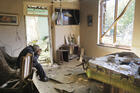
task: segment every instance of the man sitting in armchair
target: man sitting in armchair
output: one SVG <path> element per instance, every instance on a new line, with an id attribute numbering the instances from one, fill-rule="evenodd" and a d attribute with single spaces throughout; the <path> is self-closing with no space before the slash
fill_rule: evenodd
<path id="1" fill-rule="evenodd" d="M 40 80 L 45 82 L 48 81 L 48 78 L 45 73 L 40 63 L 38 63 L 38 58 L 41 52 L 41 50 L 38 45 L 36 45 L 30 46 L 32 45 L 25 47 L 20 53 L 17 60 L 17 65 L 19 69 L 21 63 L 19 62 L 21 62 L 21 58 L 27 54 L 28 53 L 34 54 L 33 55 L 33 68 L 34 66 L 37 70 L 37 75 L 39 75 Z"/>

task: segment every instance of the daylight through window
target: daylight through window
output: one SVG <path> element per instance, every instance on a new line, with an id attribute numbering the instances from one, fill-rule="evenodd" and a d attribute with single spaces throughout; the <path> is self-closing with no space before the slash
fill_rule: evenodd
<path id="1" fill-rule="evenodd" d="M 100 0 L 100 8 L 99 19 L 100 17 L 99 25 L 100 29 L 99 27 L 99 44 L 103 45 L 107 45 L 117 47 L 117 46 L 126 47 L 130 47 L 132 43 L 133 28 L 134 18 L 135 2 L 135 0 Z"/>

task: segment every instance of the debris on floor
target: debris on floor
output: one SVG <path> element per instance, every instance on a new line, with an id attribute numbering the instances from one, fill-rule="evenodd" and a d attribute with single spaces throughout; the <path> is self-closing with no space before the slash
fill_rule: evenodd
<path id="1" fill-rule="evenodd" d="M 35 75 L 34 76 L 33 80 L 38 89 L 40 93 L 102 93 L 103 88 L 100 87 L 103 87 L 102 83 L 95 81 L 91 80 L 90 81 L 87 77 L 84 71 L 81 66 L 77 67 L 75 66 L 81 63 L 75 59 L 69 62 L 64 62 L 63 65 L 59 65 L 59 67 L 50 68 L 45 66 L 43 66 L 44 69 L 46 73 L 50 80 L 47 82 L 42 82 L 37 79 Z"/>

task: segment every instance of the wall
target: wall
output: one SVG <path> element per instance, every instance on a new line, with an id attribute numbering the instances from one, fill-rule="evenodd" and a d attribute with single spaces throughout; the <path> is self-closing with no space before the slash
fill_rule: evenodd
<path id="1" fill-rule="evenodd" d="M 81 10 L 80 15 L 81 15 L 80 18 L 81 18 L 80 21 L 81 22 L 80 25 L 80 38 L 81 48 L 82 46 L 85 50 L 86 55 L 88 56 L 92 56 L 96 57 L 103 56 L 107 54 L 108 54 L 121 51 L 125 51 L 127 50 L 113 48 L 98 46 L 97 44 L 97 40 L 98 24 L 98 1 L 100 0 L 80 0 L 80 12 Z M 93 15 L 93 25 L 90 27 L 87 26 L 87 15 Z M 138 33 L 140 33 L 140 32 L 137 33 L 134 33 L 134 35 L 135 37 L 135 34 L 138 35 Z M 138 38 L 135 38 L 137 39 L 133 41 L 139 41 L 138 40 Z M 135 21 L 135 24 L 139 25 L 138 24 L 138 20 L 137 23 Z M 138 16 L 140 15 L 136 16 L 138 18 L 140 17 Z M 140 7 L 140 6 L 138 6 L 135 8 L 139 7 Z M 139 2 L 140 2 L 140 1 L 136 0 Z M 137 9 L 136 9 L 137 11 L 139 10 Z M 140 14 L 140 13 L 135 14 L 138 15 L 136 14 Z M 136 36 L 137 37 L 139 37 L 140 38 L 139 36 Z M 137 29 L 139 29 L 138 27 Z M 137 42 L 133 42 L 135 43 Z M 140 23 L 140 20 L 139 21 Z M 140 43 L 139 44 L 140 46 Z"/>
<path id="2" fill-rule="evenodd" d="M 56 50 L 61 46 L 64 44 L 64 36 L 68 37 L 71 33 L 71 35 L 74 34 L 76 38 L 77 39 L 78 39 L 79 33 L 80 28 L 79 30 L 80 26 L 78 25 L 73 25 L 69 26 L 58 26 L 54 27 L 56 28 L 56 33 L 55 31 L 56 35 L 55 38 L 56 36 L 55 44 L 56 42 Z"/>
<path id="3" fill-rule="evenodd" d="M 80 36 L 79 34 L 80 30 L 80 26 L 78 25 L 55 25 L 55 29 L 53 34 L 54 36 L 54 47 L 55 45 L 54 50 L 54 58 L 56 61 L 56 50 L 61 46 L 64 44 L 64 36 L 69 36 L 70 34 L 74 34 L 76 37 L 77 39 L 79 35 Z M 74 0 L 78 2 L 72 2 L 62 3 L 62 7 L 65 9 L 79 9 L 80 7 L 78 0 Z M 59 5 L 59 3 L 54 6 L 56 7 L 60 6 Z"/>
<path id="4" fill-rule="evenodd" d="M 56 25 L 55 28 L 55 32 L 53 33 L 54 37 L 54 49 L 53 47 L 54 51 L 54 56 L 53 54 L 54 58 L 54 61 L 56 61 L 56 57 L 57 59 L 56 55 L 57 57 L 56 52 L 59 48 L 61 46 L 64 44 L 64 36 L 67 37 L 71 34 L 71 35 L 75 34 L 74 35 L 76 38 L 78 42 L 78 36 L 80 36 L 79 32 L 80 34 L 80 26 L 78 25 L 66 25 L 62 26 L 60 25 Z"/>
<path id="5" fill-rule="evenodd" d="M 133 51 L 138 55 L 140 56 L 140 11 L 139 13 L 140 7 L 140 0 L 136 0 L 135 12 L 135 16 L 134 27 L 133 39 L 133 43 L 132 50 Z"/>
<path id="6" fill-rule="evenodd" d="M 26 41 L 25 43 L 26 39 L 25 34 L 26 34 L 25 32 L 23 12 L 23 7 L 22 0 L 0 0 L 0 12 L 15 14 L 18 14 L 19 18 L 19 24 L 18 26 L 14 26 L 0 25 L 0 46 L 4 46 L 6 49 L 6 50 L 10 55 L 14 56 L 18 56 L 18 55 L 22 48 L 23 49 L 26 45 Z"/>

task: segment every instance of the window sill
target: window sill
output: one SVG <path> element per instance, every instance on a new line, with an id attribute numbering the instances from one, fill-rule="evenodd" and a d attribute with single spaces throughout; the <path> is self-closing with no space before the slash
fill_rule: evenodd
<path id="1" fill-rule="evenodd" d="M 106 44 L 96 44 L 99 46 L 111 48 L 121 49 L 125 50 L 129 50 L 130 52 L 131 48 L 130 46 L 124 46 L 118 45 Z"/>

